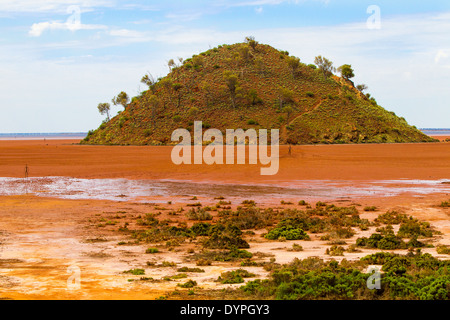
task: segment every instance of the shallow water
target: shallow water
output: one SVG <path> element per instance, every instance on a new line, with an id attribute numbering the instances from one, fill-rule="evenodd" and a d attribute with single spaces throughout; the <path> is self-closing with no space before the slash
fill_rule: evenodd
<path id="1" fill-rule="evenodd" d="M 15 195 L 32 194 L 38 196 L 54 197 L 68 199 L 90 199 L 123 201 L 132 200 L 141 201 L 148 200 L 165 202 L 168 197 L 216 197 L 256 199 L 260 202 L 268 202 L 274 199 L 342 199 L 355 197 L 376 196 L 383 196 L 387 197 L 407 193 L 415 195 L 450 192 L 450 182 L 445 180 L 393 180 L 371 181 L 331 181 L 325 180 L 303 181 L 281 181 L 276 184 L 229 184 L 213 182 L 197 182 L 173 180 L 139 180 L 117 179 L 82 179 L 63 177 L 37 177 L 28 179 L 16 178 L 0 178 L 0 195 Z M 160 200 L 163 196 L 166 200 Z"/>

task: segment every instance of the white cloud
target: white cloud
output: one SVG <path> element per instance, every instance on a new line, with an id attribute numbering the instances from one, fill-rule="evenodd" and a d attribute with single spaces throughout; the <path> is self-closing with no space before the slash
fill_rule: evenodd
<path id="1" fill-rule="evenodd" d="M 79 23 L 61 22 L 42 22 L 40 23 L 36 23 L 32 25 L 29 31 L 29 36 L 37 37 L 41 36 L 44 31 L 49 30 L 66 30 L 74 32 L 80 30 L 92 30 L 105 29 L 108 27 L 101 25 L 92 25 Z"/>
<path id="2" fill-rule="evenodd" d="M 257 7 L 259 8 L 255 8 L 255 12 L 258 14 L 261 14 L 263 11 L 263 7 Z"/>
<path id="3" fill-rule="evenodd" d="M 170 13 L 166 15 L 166 18 L 170 19 L 175 20 L 178 22 L 186 22 L 196 20 L 200 18 L 203 14 L 202 12 L 198 11 L 197 12 L 183 13 Z"/>
<path id="4" fill-rule="evenodd" d="M 153 23 L 154 21 L 150 19 L 142 19 L 140 20 L 129 22 L 136 25 L 141 25 Z"/>
<path id="5" fill-rule="evenodd" d="M 115 1 L 107 0 L 69 0 L 71 1 L 63 0 L 0 0 L 0 12 L 28 12 L 32 13 L 43 12 L 54 12 L 61 13 L 66 12 L 67 8 L 71 5 L 75 5 L 79 6 L 84 9 L 92 8 L 97 7 L 109 7 L 114 5 Z"/>
<path id="6" fill-rule="evenodd" d="M 146 38 L 146 37 L 145 33 L 127 29 L 113 29 L 108 32 L 109 35 L 117 37 L 136 38 Z"/>
<path id="7" fill-rule="evenodd" d="M 329 0 L 247 0 L 245 1 L 218 1 L 216 4 L 223 6 L 230 7 L 236 7 L 253 6 L 274 5 L 278 5 L 286 3 L 289 4 L 297 4 L 297 5 L 306 3 L 307 2 L 318 2 L 327 5 L 329 4 Z"/>
<path id="8" fill-rule="evenodd" d="M 448 53 L 444 50 L 443 51 L 442 49 L 438 51 L 435 57 L 435 63 L 438 64 L 441 60 L 449 57 Z"/>

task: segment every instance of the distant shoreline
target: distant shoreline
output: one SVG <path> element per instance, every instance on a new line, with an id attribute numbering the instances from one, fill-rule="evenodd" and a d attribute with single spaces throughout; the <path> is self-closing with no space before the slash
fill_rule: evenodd
<path id="1" fill-rule="evenodd" d="M 429 128 L 426 128 L 422 129 L 418 129 L 427 135 L 430 136 L 450 136 L 450 129 L 442 128 L 431 129 Z"/>
<path id="2" fill-rule="evenodd" d="M 78 139 L 82 140 L 87 136 L 87 132 L 72 132 L 70 133 L 0 133 L 0 140 L 39 140 L 48 139 L 55 140 L 74 139 Z M 429 136 L 450 136 L 450 128 L 424 128 L 419 130 Z"/>
<path id="3" fill-rule="evenodd" d="M 81 132 L 76 132 L 74 133 L 0 133 L 0 140 L 41 140 L 45 139 L 52 140 L 61 140 L 74 139 L 78 139 L 83 140 L 87 135 L 87 133 Z"/>

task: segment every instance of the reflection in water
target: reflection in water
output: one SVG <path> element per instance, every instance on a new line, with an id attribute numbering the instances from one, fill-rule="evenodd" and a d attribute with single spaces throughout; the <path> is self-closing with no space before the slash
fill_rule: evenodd
<path id="1" fill-rule="evenodd" d="M 28 193 L 38 196 L 45 196 L 69 199 L 99 199 L 121 201 L 143 198 L 179 196 L 190 196 L 239 198 L 258 199 L 261 203 L 265 200 L 296 198 L 307 199 L 334 199 L 364 196 L 392 196 L 408 192 L 416 195 L 443 192 L 450 192 L 450 185 L 448 181 L 438 180 L 391 180 L 358 182 L 346 181 L 328 181 L 324 180 L 280 182 L 276 183 L 247 185 L 243 184 L 226 184 L 210 182 L 199 182 L 164 180 L 95 179 L 81 179 L 62 177 L 46 177 L 44 178 L 29 178 L 27 183 L 25 179 L 15 178 L 0 178 L 0 195 L 20 195 Z"/>

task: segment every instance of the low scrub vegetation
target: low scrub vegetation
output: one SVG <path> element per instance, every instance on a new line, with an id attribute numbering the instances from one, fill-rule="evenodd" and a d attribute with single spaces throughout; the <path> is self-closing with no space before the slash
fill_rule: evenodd
<path id="1" fill-rule="evenodd" d="M 236 270 L 222 273 L 217 280 L 219 282 L 223 284 L 230 284 L 243 283 L 245 278 L 255 277 L 255 274 L 251 273 L 244 269 L 238 269 Z"/>
<path id="2" fill-rule="evenodd" d="M 422 254 L 418 252 L 409 254 L 405 256 L 388 253 L 378 253 L 364 257 L 359 261 L 350 262 L 344 259 L 340 264 L 335 261 L 326 262 L 321 259 L 313 257 L 302 260 L 295 259 L 292 263 L 276 267 L 271 273 L 270 279 L 264 280 L 257 279 L 241 286 L 240 290 L 244 295 L 259 299 L 306 300 L 316 299 L 337 300 L 383 300 L 398 299 L 443 300 L 450 299 L 450 261 L 441 261 L 428 254 Z M 362 271 L 370 265 L 382 265 L 381 282 L 381 289 L 369 289 L 366 282 L 371 274 Z"/>

